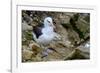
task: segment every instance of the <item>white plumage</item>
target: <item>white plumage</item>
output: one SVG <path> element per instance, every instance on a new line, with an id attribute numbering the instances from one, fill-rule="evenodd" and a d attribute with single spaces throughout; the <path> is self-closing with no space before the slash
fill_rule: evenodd
<path id="1" fill-rule="evenodd" d="M 37 38 L 35 33 L 34 32 L 33 30 L 33 37 L 38 44 L 42 45 L 46 45 L 50 43 L 54 38 L 55 40 L 55 37 L 57 37 L 56 33 L 54 31 L 55 26 L 53 24 L 52 18 L 50 17 L 48 17 L 44 19 L 44 27 L 41 27 L 41 30 L 42 34 Z"/>

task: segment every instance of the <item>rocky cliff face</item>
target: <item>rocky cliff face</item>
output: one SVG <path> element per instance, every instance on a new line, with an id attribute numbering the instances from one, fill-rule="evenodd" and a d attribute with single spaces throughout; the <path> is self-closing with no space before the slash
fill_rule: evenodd
<path id="1" fill-rule="evenodd" d="M 90 57 L 90 14 L 88 13 L 84 13 L 68 12 L 53 12 L 37 11 L 31 11 L 23 10 L 22 13 L 22 62 L 31 62 L 48 61 L 57 61 L 61 60 L 62 61 L 66 60 L 83 59 L 89 59 Z M 48 16 L 51 16 L 53 18 L 53 22 L 56 27 L 55 32 L 60 35 L 61 40 L 55 40 L 47 46 L 45 47 L 50 48 L 51 48 L 55 51 L 50 52 L 47 56 L 43 57 L 42 56 L 42 51 L 43 53 L 45 46 L 44 48 L 40 46 L 40 45 L 36 43 L 32 37 L 32 26 L 35 26 L 39 24 L 39 23 L 43 23 L 43 19 Z"/>

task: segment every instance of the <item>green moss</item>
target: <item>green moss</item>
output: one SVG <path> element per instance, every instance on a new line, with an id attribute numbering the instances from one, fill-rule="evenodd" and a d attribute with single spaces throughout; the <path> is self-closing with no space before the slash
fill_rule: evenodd
<path id="1" fill-rule="evenodd" d="M 83 32 L 80 31 L 77 27 L 75 22 L 73 18 L 71 18 L 70 21 L 70 25 L 72 25 L 73 30 L 79 34 L 79 36 L 81 39 L 84 38 Z"/>
<path id="2" fill-rule="evenodd" d="M 32 40 L 32 33 L 30 31 L 26 31 L 28 32 L 25 32 L 25 36 L 27 40 Z"/>
<path id="3" fill-rule="evenodd" d="M 22 45 L 28 45 L 30 40 L 32 40 L 32 35 L 31 31 L 27 31 L 23 32 L 23 34 L 24 36 L 21 37 L 26 39 L 24 40 L 22 40 Z"/>
<path id="4" fill-rule="evenodd" d="M 90 16 L 91 15 L 87 16 L 83 19 L 86 21 L 89 23 L 90 23 Z"/>

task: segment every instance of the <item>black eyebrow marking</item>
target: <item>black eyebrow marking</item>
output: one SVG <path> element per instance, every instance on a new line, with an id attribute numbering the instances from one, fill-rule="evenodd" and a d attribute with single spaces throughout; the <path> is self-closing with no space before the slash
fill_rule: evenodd
<path id="1" fill-rule="evenodd" d="M 51 22 L 47 20 L 49 23 Z"/>

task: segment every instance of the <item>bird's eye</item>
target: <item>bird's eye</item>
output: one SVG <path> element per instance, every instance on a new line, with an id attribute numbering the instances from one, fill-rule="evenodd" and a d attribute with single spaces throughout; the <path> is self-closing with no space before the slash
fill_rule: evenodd
<path id="1" fill-rule="evenodd" d="M 51 22 L 47 20 L 49 23 Z"/>

